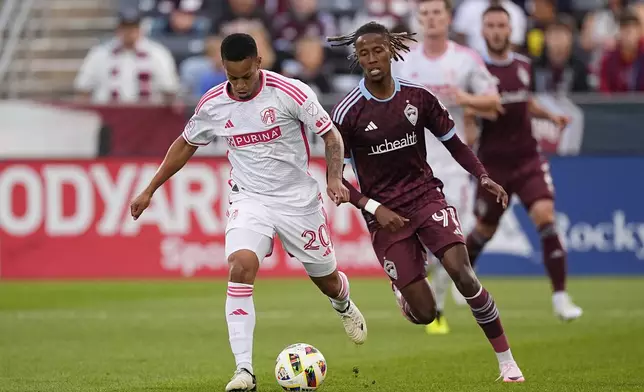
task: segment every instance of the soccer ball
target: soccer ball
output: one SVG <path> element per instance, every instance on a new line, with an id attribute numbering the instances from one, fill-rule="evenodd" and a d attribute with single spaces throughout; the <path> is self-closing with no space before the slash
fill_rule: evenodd
<path id="1" fill-rule="evenodd" d="M 327 370 L 327 365 L 324 357 L 321 352 L 311 345 L 303 343 L 298 343 L 286 347 L 278 356 L 276 360 L 275 375 L 278 384 L 286 391 L 315 391 L 321 386 L 326 376 Z"/>

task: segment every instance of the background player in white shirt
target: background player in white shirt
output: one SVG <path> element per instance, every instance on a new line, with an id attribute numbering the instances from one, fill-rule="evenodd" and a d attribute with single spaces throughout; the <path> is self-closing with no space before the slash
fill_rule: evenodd
<path id="1" fill-rule="evenodd" d="M 248 34 L 232 34 L 223 40 L 221 53 L 228 81 L 212 89 L 202 98 L 182 135 L 174 142 L 149 186 L 131 205 L 131 213 L 136 220 L 148 205 L 154 192 L 186 163 L 199 146 L 207 145 L 217 136 L 226 138 L 229 148 L 229 159 L 232 165 L 230 203 L 226 231 L 225 248 L 230 270 L 226 306 L 226 316 L 231 347 L 238 367 L 225 391 L 249 391 L 257 389 L 252 366 L 252 350 L 255 315 L 253 299 L 253 285 L 261 261 L 271 253 L 275 234 L 279 236 L 286 251 L 301 261 L 312 280 L 329 299 L 341 318 L 348 336 L 357 344 L 363 343 L 367 334 L 365 321 L 357 307 L 350 301 L 348 277 L 338 270 L 318 184 L 308 173 L 309 153 L 306 129 L 313 131 L 324 139 L 326 148 L 328 195 L 337 203 L 349 200 L 348 190 L 341 184 L 344 153 L 342 138 L 311 89 L 301 82 L 260 69 L 261 62 L 255 41 Z"/>
<path id="2" fill-rule="evenodd" d="M 451 4 L 449 0 L 419 0 L 417 12 L 423 35 L 421 44 L 405 56 L 405 60 L 398 69 L 398 73 L 402 78 L 426 87 L 435 94 L 448 109 L 454 120 L 458 136 L 469 145 L 473 144 L 477 133 L 475 124 L 471 122 L 466 124 L 464 120 L 464 110 L 468 107 L 487 111 L 502 110 L 494 78 L 490 74 L 480 56 L 474 51 L 449 40 L 448 36 L 451 19 Z M 428 162 L 439 177 L 445 180 L 444 192 L 449 203 L 459 211 L 461 223 L 465 230 L 469 230 L 474 221 L 471 216 L 473 193 L 469 173 L 456 163 L 436 138 L 427 138 L 427 149 L 434 152 L 428 156 Z M 430 261 L 432 271 L 438 312 L 438 316 L 434 322 L 427 326 L 427 333 L 445 333 L 449 331 L 447 323 L 441 313 L 444 308 L 446 292 L 452 280 L 438 262 Z M 457 290 L 453 290 L 456 301 L 465 304 L 464 300 Z"/>

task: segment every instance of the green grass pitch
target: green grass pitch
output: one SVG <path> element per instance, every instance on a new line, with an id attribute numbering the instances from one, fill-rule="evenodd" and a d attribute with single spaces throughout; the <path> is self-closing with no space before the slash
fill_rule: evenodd
<path id="1" fill-rule="evenodd" d="M 347 340 L 339 320 L 325 298 L 306 280 L 260 280 L 255 287 L 255 304 L 258 312 L 254 356 L 260 391 L 280 391 L 273 377 L 274 360 L 281 349 L 291 343 L 306 342 L 319 348 L 328 360 L 329 372 L 321 391 L 541 391 L 644 391 L 644 280 L 607 278 L 575 279 L 570 282 L 570 292 L 586 312 L 581 320 L 564 325 L 551 314 L 549 287 L 545 279 L 502 279 L 483 278 L 483 282 L 495 297 L 515 355 L 527 379 L 525 384 L 503 384 L 495 381 L 498 371 L 492 349 L 467 309 L 448 306 L 448 317 L 453 332 L 446 336 L 427 336 L 422 328 L 409 324 L 400 314 L 385 277 L 378 279 L 352 279 L 352 296 L 366 317 L 370 335 L 365 345 L 357 347 Z M 222 391 L 234 368 L 224 316 L 225 281 L 201 281 L 169 282 L 0 282 L 0 392 L 57 391 L 175 391 L 179 392 Z"/>

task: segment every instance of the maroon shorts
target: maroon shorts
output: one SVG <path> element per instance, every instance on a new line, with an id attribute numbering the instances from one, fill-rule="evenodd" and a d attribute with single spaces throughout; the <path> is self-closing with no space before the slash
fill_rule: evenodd
<path id="1" fill-rule="evenodd" d="M 515 193 L 528 211 L 536 201 L 544 199 L 554 200 L 554 189 L 548 163 L 540 158 L 535 158 L 514 168 L 512 164 L 502 167 L 490 165 L 486 167 L 492 180 L 500 184 L 506 191 L 511 198 Z M 496 201 L 496 197 L 480 186 L 477 190 L 475 206 L 475 214 L 480 221 L 487 224 L 497 226 L 504 212 L 502 205 Z"/>
<path id="2" fill-rule="evenodd" d="M 416 212 L 411 216 L 406 216 L 410 220 L 405 227 L 393 234 L 385 229 L 378 229 L 372 233 L 372 241 L 375 252 L 386 273 L 398 288 L 402 288 L 418 280 L 426 277 L 424 252 L 429 251 L 441 259 L 444 252 L 452 245 L 458 243 L 464 243 L 464 238 L 455 208 L 447 205 L 443 197 L 439 194 L 440 199 Z"/>

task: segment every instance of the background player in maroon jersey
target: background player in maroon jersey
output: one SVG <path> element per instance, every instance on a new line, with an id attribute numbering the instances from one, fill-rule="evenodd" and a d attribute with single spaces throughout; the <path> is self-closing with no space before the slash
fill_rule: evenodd
<path id="1" fill-rule="evenodd" d="M 451 154 L 466 170 L 479 179 L 480 183 L 504 208 L 507 204 L 507 195 L 501 186 L 491 180 L 482 164 L 456 134 L 451 116 L 438 99 L 423 87 L 391 76 L 391 61 L 401 59 L 401 53 L 409 50 L 405 40 L 411 36 L 406 33 L 392 34 L 382 25 L 372 22 L 363 26 L 351 35 L 329 39 L 338 46 L 355 46 L 355 64 L 360 64 L 364 72 L 364 80 L 334 108 L 332 118 L 343 137 L 346 155 L 356 173 L 362 191 L 357 190 L 345 181 L 350 191 L 350 202 L 362 210 L 371 233 L 373 246 L 379 261 L 390 278 L 396 297 L 404 315 L 413 323 L 428 325 L 436 316 L 436 306 L 432 291 L 426 278 L 423 249 L 431 251 L 442 263 L 471 307 L 474 316 L 491 343 L 496 353 L 502 378 L 507 382 L 522 382 L 524 378 L 512 355 L 494 301 L 488 292 L 481 286 L 470 265 L 456 210 L 447 204 L 442 191 L 443 184 L 433 173 L 427 162 L 425 138 L 426 127 L 441 141 Z"/>
<path id="2" fill-rule="evenodd" d="M 551 281 L 553 290 L 553 308 L 556 315 L 565 320 L 576 319 L 582 315 L 582 309 L 573 304 L 566 291 L 566 255 L 555 227 L 554 191 L 548 165 L 539 152 L 538 144 L 532 133 L 531 118 L 536 117 L 550 120 L 563 130 L 568 123 L 568 118 L 550 113 L 539 106 L 530 95 L 530 60 L 511 51 L 509 38 L 511 33 L 509 12 L 499 6 L 492 6 L 486 10 L 483 16 L 483 34 L 488 46 L 487 62 L 489 71 L 498 79 L 498 88 L 505 110 L 496 120 L 483 119 L 479 145 L 478 156 L 494 179 L 498 181 L 511 195 L 516 194 L 523 203 L 541 236 L 544 264 Z M 467 248 L 473 266 L 485 245 L 493 236 L 504 212 L 482 187 L 478 187 L 475 210 L 478 221 L 475 228 L 467 237 Z"/>

